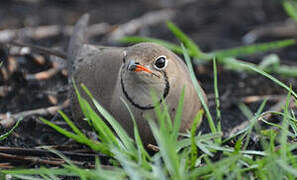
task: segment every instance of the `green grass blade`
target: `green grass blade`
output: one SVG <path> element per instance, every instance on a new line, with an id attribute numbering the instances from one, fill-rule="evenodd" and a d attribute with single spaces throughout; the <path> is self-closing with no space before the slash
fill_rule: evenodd
<path id="1" fill-rule="evenodd" d="M 172 135 L 173 133 L 173 139 L 177 140 L 178 136 L 178 133 L 180 128 L 182 116 L 182 114 L 184 103 L 185 88 L 185 86 L 182 90 L 179 101 L 175 116 L 174 121 L 173 130 Z"/>
<path id="2" fill-rule="evenodd" d="M 95 112 L 87 101 L 83 97 L 81 100 L 85 107 L 86 110 L 87 108 L 89 118 L 92 125 L 96 131 L 100 140 L 104 143 L 108 144 L 109 145 L 115 145 L 119 147 L 120 145 L 120 143 L 114 133 L 106 124 L 99 115 Z"/>
<path id="3" fill-rule="evenodd" d="M 297 22 L 297 2 L 293 0 L 284 0 L 283 2 L 283 6 L 287 14 Z"/>
<path id="4" fill-rule="evenodd" d="M 201 109 L 197 114 L 193 122 L 193 124 L 191 128 L 190 136 L 191 142 L 191 156 L 190 160 L 191 168 L 194 168 L 195 167 L 196 159 L 197 161 L 198 152 L 195 140 L 195 135 L 198 125 L 201 121 L 203 117 L 203 110 Z"/>
<path id="5" fill-rule="evenodd" d="M 254 117 L 253 113 L 249 108 L 248 106 L 243 103 L 239 103 L 238 106 L 238 107 L 245 117 L 249 120 L 253 119 Z"/>
<path id="6" fill-rule="evenodd" d="M 130 160 L 129 157 L 126 156 L 121 152 L 117 149 L 112 149 L 112 151 L 115 155 L 115 157 L 121 164 L 123 168 L 129 177 L 129 179 L 136 180 L 143 179 L 144 173 L 140 170 L 142 170 L 135 162 Z"/>
<path id="7" fill-rule="evenodd" d="M 66 115 L 67 114 L 65 114 L 60 110 L 58 111 L 59 113 L 66 122 L 71 128 L 78 136 L 83 136 L 84 135 L 74 124 Z"/>
<path id="8" fill-rule="evenodd" d="M 27 175 L 45 174 L 48 172 L 48 169 L 44 168 L 36 168 L 34 169 L 23 169 L 7 170 L 0 170 L 0 172 L 7 174 L 14 175 L 20 174 Z M 75 173 L 70 171 L 63 168 L 64 169 L 60 168 L 56 169 L 52 169 L 50 170 L 52 174 L 56 175 L 60 175 L 75 176 Z"/>
<path id="9" fill-rule="evenodd" d="M 296 119 L 293 109 L 291 109 L 291 116 L 289 116 L 289 121 L 290 119 L 289 123 L 290 121 L 290 125 L 293 130 L 295 136 L 297 136 L 297 126 L 296 121 L 297 123 Z"/>
<path id="10" fill-rule="evenodd" d="M 293 39 L 286 39 L 288 40 L 273 41 L 275 42 L 262 43 L 245 46 L 238 47 L 229 49 L 215 51 L 211 53 L 219 59 L 222 59 L 228 57 L 239 57 L 253 54 L 261 52 L 265 52 L 271 50 L 277 49 L 293 45 L 297 44 L 295 43 L 297 42 Z"/>
<path id="11" fill-rule="evenodd" d="M 281 125 L 283 129 L 281 130 L 280 141 L 281 149 L 280 147 L 281 156 L 282 160 L 287 160 L 287 151 L 288 147 L 287 143 L 288 137 L 288 130 L 287 132 L 289 125 L 289 109 L 289 105 L 291 97 L 291 94 L 289 90 L 289 92 L 286 101 L 286 103 L 284 109 L 284 114 L 282 122 L 282 125 Z"/>
<path id="12" fill-rule="evenodd" d="M 151 91 L 151 95 L 153 103 L 154 104 L 156 104 L 154 108 L 155 113 L 157 118 L 157 121 L 161 131 L 164 133 L 166 132 L 163 130 L 172 130 L 172 123 L 167 119 L 166 121 L 166 112 L 164 112 L 168 109 L 161 109 L 163 104 L 159 104 L 159 100 L 157 94 L 156 95 L 155 91 Z M 163 102 L 164 102 L 163 98 L 162 101 Z M 150 118 L 152 117 L 147 117 Z"/>
<path id="13" fill-rule="evenodd" d="M 183 32 L 175 25 L 171 22 L 167 22 L 167 25 L 168 27 L 171 31 L 185 46 L 187 48 L 189 52 L 193 53 L 192 55 L 197 58 L 200 59 L 208 59 L 212 57 L 208 55 L 204 53 L 203 53 L 196 43 L 192 40 Z"/>
<path id="14" fill-rule="evenodd" d="M 45 124 L 51 127 L 60 133 L 68 137 L 69 138 L 76 140 L 79 142 L 83 142 L 83 140 L 79 137 L 82 137 L 66 130 L 55 124 L 41 117 L 39 119 Z"/>
<path id="15" fill-rule="evenodd" d="M 213 65 L 214 81 L 214 92 L 215 96 L 216 110 L 216 114 L 217 128 L 218 132 L 221 132 L 221 119 L 220 104 L 219 95 L 217 75 L 217 68 L 216 59 L 214 56 L 213 61 Z"/>
<path id="16" fill-rule="evenodd" d="M 72 83 L 76 94 L 77 98 L 78 101 L 82 112 L 84 116 L 87 120 L 88 124 L 91 126 L 92 123 L 91 122 L 89 116 L 89 111 L 88 113 L 89 108 L 87 108 L 85 103 L 84 102 L 82 97 L 78 89 L 74 80 L 75 79 L 72 79 Z"/>
<path id="17" fill-rule="evenodd" d="M 165 165 L 167 168 L 171 177 L 174 177 L 174 179 L 182 179 L 182 177 L 180 173 L 180 169 L 179 158 L 177 154 L 175 149 L 176 147 L 176 141 L 172 141 L 174 140 L 172 138 L 168 138 L 169 134 L 168 135 L 169 132 L 164 129 L 162 131 L 162 127 L 159 131 L 159 129 L 154 121 L 155 120 L 150 119 L 149 122 L 149 124 L 150 126 L 156 141 L 160 149 L 160 152 L 164 161 Z"/>
<path id="18" fill-rule="evenodd" d="M 235 163 L 239 160 L 241 156 L 237 155 L 234 155 L 227 158 L 221 160 L 217 162 L 212 164 L 213 166 L 214 167 L 206 166 L 206 165 L 195 169 L 191 172 L 190 177 L 192 177 L 194 179 L 198 177 L 201 177 L 208 174 L 212 173 L 212 171 L 218 169 L 218 168 L 222 168 L 226 169 L 231 165 Z"/>
<path id="19" fill-rule="evenodd" d="M 65 136 L 74 140 L 82 144 L 86 144 L 87 145 L 91 148 L 96 151 L 99 151 L 107 155 L 111 155 L 110 150 L 109 152 L 108 147 L 105 146 L 99 142 L 91 140 L 89 140 L 86 136 L 82 134 L 83 135 L 77 135 L 66 130 L 47 120 L 41 117 L 40 116 L 40 120 L 45 124 L 51 127 L 57 131 Z"/>
<path id="20" fill-rule="evenodd" d="M 198 83 L 198 82 L 195 75 L 191 61 L 189 56 L 184 46 L 182 45 L 183 50 L 184 54 L 184 57 L 187 64 L 188 68 L 190 72 L 191 78 L 196 91 L 199 97 L 204 109 L 206 113 L 210 128 L 212 133 L 216 133 L 217 131 L 211 115 L 206 103 L 204 99 L 202 94 L 202 90 Z"/>
<path id="21" fill-rule="evenodd" d="M 83 89 L 88 95 L 92 100 L 92 101 L 97 109 L 106 120 L 110 124 L 117 134 L 127 149 L 131 150 L 132 152 L 136 150 L 133 144 L 133 141 L 126 132 L 121 126 L 113 117 L 104 107 L 100 105 L 98 101 L 95 99 L 94 98 L 90 92 L 87 88 L 87 87 L 82 84 L 82 87 Z"/>
<path id="22" fill-rule="evenodd" d="M 153 158 L 152 173 L 155 174 L 156 177 L 160 180 L 168 180 L 167 174 L 161 161 L 161 158 L 159 158 L 155 156 Z"/>
<path id="23" fill-rule="evenodd" d="M 162 103 L 161 101 L 163 115 L 165 120 L 165 121 L 164 125 L 168 127 L 167 128 L 171 131 L 169 132 L 173 132 L 173 123 L 175 122 L 173 122 L 169 113 L 168 106 L 164 98 L 162 96 Z M 170 134 L 172 135 L 171 138 L 173 135 L 173 133 Z M 181 120 L 180 118 L 179 120 Z M 178 121 L 177 123 L 179 123 Z"/>
<path id="24" fill-rule="evenodd" d="M 119 143 L 116 137 L 110 129 L 100 117 L 101 116 L 98 116 L 87 101 L 87 100 L 82 97 L 74 81 L 73 80 L 73 85 L 76 92 L 77 97 L 81 108 L 84 115 L 88 120 L 89 125 L 94 127 L 94 128 L 97 132 L 99 136 L 98 136 L 100 140 L 104 143 L 110 144 L 112 143 L 115 145 L 119 145 Z M 68 123 L 70 121 L 66 121 L 73 129 L 73 125 L 72 125 Z M 78 133 L 78 134 L 82 135 L 79 133 Z"/>
<path id="25" fill-rule="evenodd" d="M 19 119 L 13 127 L 7 132 L 0 136 L 0 141 L 1 141 L 5 139 L 14 131 L 17 126 L 18 128 L 18 126 L 22 119 Z"/>
<path id="26" fill-rule="evenodd" d="M 261 114 L 266 104 L 267 100 L 265 99 L 261 104 L 256 113 L 254 116 L 250 115 L 248 117 L 250 120 L 250 124 L 246 133 L 245 132 L 246 137 L 246 141 L 243 148 L 245 150 L 248 146 L 250 139 L 250 138 L 252 131 L 253 127 L 256 125 L 257 121 Z M 244 137 L 243 135 L 242 137 Z"/>
<path id="27" fill-rule="evenodd" d="M 274 82 L 285 89 L 292 94 L 295 98 L 296 100 L 297 98 L 297 94 L 290 88 L 286 85 L 275 78 L 269 74 L 258 68 L 245 63 L 241 63 L 241 66 L 244 67 L 248 68 L 266 77 Z"/>
<path id="28" fill-rule="evenodd" d="M 195 137 L 195 141 L 197 142 L 212 141 L 217 138 L 221 137 L 223 135 L 220 133 L 212 133 L 210 134 L 201 134 L 203 135 L 199 134 L 199 135 Z M 191 143 L 190 134 L 188 137 L 179 141 L 178 140 L 177 147 L 177 151 L 182 150 L 180 149 L 187 148 L 189 146 L 191 146 L 192 142 Z"/>
<path id="29" fill-rule="evenodd" d="M 297 169 L 290 166 L 283 160 L 277 160 L 278 165 L 285 171 L 295 176 L 296 178 L 297 176 Z"/>
<path id="30" fill-rule="evenodd" d="M 14 174 L 13 176 L 12 174 L 12 177 L 17 178 L 23 180 L 44 180 L 44 176 L 43 178 L 33 177 L 35 176 L 21 175 Z M 41 175 L 42 177 L 42 174 Z"/>
<path id="31" fill-rule="evenodd" d="M 134 116 L 129 106 L 126 101 L 122 98 L 121 99 L 121 100 L 124 104 L 129 112 L 130 115 L 133 122 L 134 134 L 135 141 L 138 148 L 138 152 L 140 163 L 145 166 L 148 167 L 148 165 L 146 159 L 146 158 L 150 159 L 150 157 L 148 153 L 147 152 L 144 147 L 140 136 L 139 133 L 138 127 Z"/>

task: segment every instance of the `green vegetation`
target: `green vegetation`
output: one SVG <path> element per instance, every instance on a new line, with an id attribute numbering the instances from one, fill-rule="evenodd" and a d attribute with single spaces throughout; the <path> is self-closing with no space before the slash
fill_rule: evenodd
<path id="1" fill-rule="evenodd" d="M 2 170 L 3 173 L 7 173 L 23 179 L 37 179 L 31 175 L 37 174 L 46 179 L 57 179 L 57 175 L 72 176 L 77 176 L 83 179 L 124 179 L 128 177 L 132 179 L 165 179 L 169 178 L 174 179 L 196 179 L 199 177 L 203 179 L 213 178 L 220 179 L 227 177 L 233 179 L 252 178 L 271 179 L 276 177 L 281 178 L 287 177 L 293 180 L 297 174 L 297 156 L 291 152 L 297 148 L 295 143 L 290 143 L 289 138 L 297 137 L 296 118 L 288 105 L 292 94 L 296 98 L 296 93 L 287 86 L 261 70 L 249 65 L 243 64 L 241 65 L 265 76 L 281 86 L 288 90 L 288 97 L 283 113 L 276 113 L 284 117 L 281 126 L 270 124 L 273 127 L 279 127 L 279 130 L 265 129 L 260 129 L 258 121 L 263 115 L 263 108 L 265 107 L 266 101 L 262 103 L 255 115 L 244 105 L 243 110 L 250 120 L 249 126 L 234 137 L 221 141 L 222 135 L 219 130 L 219 125 L 215 126 L 210 115 L 209 119 L 210 125 L 212 124 L 214 132 L 207 134 L 201 134 L 195 135 L 195 125 L 188 134 L 184 134 L 184 139 L 178 139 L 178 131 L 183 103 L 183 94 L 181 97 L 176 116 L 172 125 L 167 112 L 165 108 L 158 107 L 155 109 L 160 125 L 160 130 L 157 126 L 155 122 L 149 119 L 149 123 L 157 142 L 160 151 L 152 156 L 148 154 L 143 146 L 135 123 L 134 141 L 130 138 L 113 117 L 91 96 L 86 87 L 82 86 L 92 100 L 97 109 L 108 122 L 113 129 L 109 128 L 97 114 L 93 110 L 88 102 L 78 94 L 79 101 L 88 121 L 91 123 L 97 132 L 100 142 L 88 139 L 67 117 L 64 113 L 59 112 L 74 132 L 69 132 L 53 124 L 42 118 L 41 120 L 66 136 L 86 145 L 96 151 L 106 154 L 119 163 L 111 169 L 103 169 L 97 159 L 96 164 L 96 169 L 91 170 L 78 167 L 71 163 L 67 158 L 63 157 L 68 163 L 61 168 L 47 168 L 20 170 Z M 248 149 L 248 144 L 252 131 L 255 131 L 259 136 L 261 143 L 261 150 L 252 150 Z M 191 70 L 192 66 L 186 49 L 182 46 L 187 64 Z M 194 124 L 198 124 L 198 121 L 203 112 L 201 110 L 198 114 Z M 226 145 L 232 140 L 236 142 L 234 146 Z M 194 82 L 196 77 L 191 73 Z M 289 127 L 293 129 L 293 132 L 288 131 Z M 199 95 L 199 89 L 196 89 Z M 205 110 L 207 113 L 207 106 Z"/>
<path id="2" fill-rule="evenodd" d="M 2 135 L 0 135 L 0 141 L 1 141 L 7 138 L 18 126 L 22 119 L 21 119 L 19 120 L 18 120 L 14 126 L 7 132 Z"/>
<path id="3" fill-rule="evenodd" d="M 135 42 L 150 41 L 159 43 L 183 55 L 191 74 L 192 80 L 196 88 L 197 93 L 201 100 L 212 133 L 195 135 L 196 128 L 195 124 L 199 124 L 199 120 L 204 111 L 199 112 L 194 121 L 194 125 L 188 133 L 182 134 L 183 138 L 178 138 L 178 131 L 180 123 L 183 104 L 183 94 L 181 95 L 175 118 L 171 120 L 166 109 L 166 104 L 156 107 L 155 111 L 160 128 L 157 128 L 157 124 L 148 117 L 150 126 L 158 145 L 159 151 L 153 155 L 149 155 L 141 141 L 135 120 L 128 106 L 126 106 L 134 123 L 134 138 L 130 138 L 119 124 L 92 96 L 86 87 L 82 85 L 84 91 L 88 94 L 96 108 L 102 116 L 97 115 L 88 101 L 81 96 L 77 90 L 77 96 L 83 112 L 89 124 L 93 126 L 97 133 L 99 141 L 88 139 L 63 112 L 59 112 L 71 128 L 73 132 L 68 131 L 42 118 L 43 122 L 68 137 L 88 146 L 95 151 L 105 154 L 116 162 L 112 169 L 105 169 L 96 159 L 96 169 L 86 169 L 78 167 L 61 155 L 68 163 L 60 168 L 48 168 L 13 170 L 4 170 L 0 172 L 24 179 L 58 179 L 58 175 L 79 177 L 82 179 L 200 179 L 297 179 L 297 155 L 292 152 L 297 150 L 297 144 L 291 140 L 297 138 L 297 120 L 290 104 L 291 98 L 295 99 L 294 106 L 297 107 L 297 95 L 291 87 L 281 82 L 268 73 L 272 73 L 288 76 L 297 77 L 296 67 L 290 67 L 279 65 L 279 61 L 271 58 L 265 60 L 259 65 L 241 61 L 236 59 L 237 57 L 284 47 L 295 44 L 295 40 L 286 40 L 269 43 L 265 43 L 206 53 L 202 52 L 198 46 L 178 28 L 173 23 L 168 23 L 169 28 L 181 42 L 181 46 L 157 39 L 137 37 L 124 38 L 123 41 Z M 263 117 L 268 113 L 264 111 L 266 104 L 265 99 L 256 112 L 252 112 L 247 106 L 241 103 L 240 108 L 250 121 L 247 127 L 239 132 L 223 140 L 220 123 L 221 117 L 216 66 L 217 62 L 229 69 L 257 73 L 267 78 L 288 91 L 286 103 L 282 112 L 268 112 L 280 116 L 282 120 L 280 125 L 267 122 Z M 198 60 L 207 62 L 212 60 L 214 75 L 214 90 L 216 101 L 216 122 L 211 115 L 208 108 L 201 95 L 193 69 L 190 57 Z M 285 1 L 284 6 L 290 16 L 296 18 L 297 7 L 294 1 Z M 259 149 L 249 149 L 249 143 L 253 133 L 259 140 Z M 259 124 L 260 120 L 268 126 L 264 129 Z M 105 124 L 101 116 L 105 118 L 109 125 Z"/>

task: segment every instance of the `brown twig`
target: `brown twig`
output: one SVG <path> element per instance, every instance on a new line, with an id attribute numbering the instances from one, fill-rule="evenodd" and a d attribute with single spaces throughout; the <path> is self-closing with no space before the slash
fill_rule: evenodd
<path id="1" fill-rule="evenodd" d="M 13 73 L 17 70 L 18 66 L 18 64 L 14 57 L 12 56 L 8 56 L 7 61 L 7 66 L 4 66 L 4 65 L 0 68 L 0 72 L 2 76 L 4 81 L 10 80 L 9 79 Z"/>
<path id="2" fill-rule="evenodd" d="M 38 51 L 42 53 L 48 54 L 50 55 L 54 55 L 59 57 L 63 59 L 67 59 L 67 55 L 65 53 L 58 50 L 48 48 L 40 46 L 28 44 L 12 41 L 7 43 L 14 46 L 23 47 L 31 48 L 28 50 L 30 53 L 30 49 Z"/>
<path id="3" fill-rule="evenodd" d="M 46 149 L 27 148 L 13 147 L 0 147 L 0 159 L 15 163 L 28 163 L 28 162 L 36 164 L 46 164 L 50 165 L 59 166 L 65 163 L 66 163 L 64 159 L 60 158 L 56 153 Z M 73 152 L 73 148 L 66 149 L 71 151 L 60 151 L 56 150 L 56 151 L 69 159 L 73 164 L 86 167 L 90 168 L 94 168 L 93 164 L 96 156 L 99 156 L 101 162 L 106 163 L 107 163 L 108 159 L 108 157 L 104 156 L 104 155 L 92 152 L 88 153 L 85 153 Z M 107 169 L 111 169 L 113 168 L 107 165 L 103 165 L 102 167 Z"/>
<path id="4" fill-rule="evenodd" d="M 280 101 L 286 96 L 282 95 L 266 95 L 262 96 L 249 96 L 241 98 L 241 101 L 248 104 L 256 102 L 265 100 L 266 99 L 270 101 Z"/>
<path id="5" fill-rule="evenodd" d="M 71 34 L 72 32 L 73 27 L 71 26 L 64 26 L 64 27 L 56 25 L 50 25 L 46 26 L 32 27 L 27 27 L 19 29 L 8 29 L 0 31 L 0 42 L 5 43 L 10 42 L 15 39 L 21 37 L 28 37 L 32 39 L 41 40 L 39 39 L 47 38 L 61 34 Z"/>
<path id="6" fill-rule="evenodd" d="M 69 36 L 71 35 L 73 30 L 73 26 L 67 25 L 68 26 L 51 25 L 47 25 L 49 26 L 28 27 L 23 28 L 19 29 L 8 29 L 0 31 L 0 43 L 7 43 L 16 40 L 17 38 L 22 39 L 22 37 L 26 37 L 32 39 L 39 40 L 44 38 L 48 38 L 59 35 L 60 34 L 64 34 Z M 98 23 L 100 24 L 95 24 L 89 27 L 88 30 L 92 36 L 99 35 L 106 33 L 113 27 L 106 23 Z"/>
<path id="7" fill-rule="evenodd" d="M 153 0 L 155 1 L 147 0 L 140 0 L 143 1 L 145 3 L 146 3 L 147 6 L 157 8 L 176 8 L 189 3 L 195 2 L 195 0 Z"/>
<path id="8" fill-rule="evenodd" d="M 0 97 L 5 97 L 8 93 L 12 91 L 13 88 L 11 86 L 3 85 L 4 86 L 0 86 Z"/>
<path id="9" fill-rule="evenodd" d="M 36 164 L 42 164 L 57 165 L 61 165 L 66 162 L 65 161 L 60 159 L 58 160 L 48 159 L 46 160 L 39 157 L 26 156 L 14 155 L 4 153 L 0 153 L 0 159 L 6 159 L 6 161 L 21 161 L 22 163 L 26 162 L 30 162 Z"/>
<path id="10" fill-rule="evenodd" d="M 17 46 L 11 45 L 6 47 L 8 47 L 8 54 L 12 56 L 22 56 L 31 54 L 31 49 L 29 47 L 25 46 L 26 47 L 22 46 Z M 7 45 L 6 43 L 5 45 Z"/>
<path id="11" fill-rule="evenodd" d="M 47 96 L 49 102 L 54 105 L 57 105 L 58 104 L 58 100 L 56 96 L 50 95 Z"/>
<path id="12" fill-rule="evenodd" d="M 159 150 L 159 147 L 151 144 L 149 144 L 148 143 L 147 148 L 152 150 L 156 152 L 159 152 L 160 148 Z"/>
<path id="13" fill-rule="evenodd" d="M 174 11 L 169 9 L 165 10 L 162 10 L 150 12 L 136 19 L 134 19 L 126 23 L 120 25 L 115 28 L 117 26 L 112 26 L 106 23 L 93 24 L 89 27 L 87 32 L 88 36 L 94 36 L 104 34 L 110 32 L 108 36 L 108 41 L 114 41 L 118 40 L 126 35 L 133 34 L 142 28 L 163 22 L 166 20 L 172 19 L 174 16 Z M 73 30 L 73 26 L 63 26 L 63 27 L 56 25 L 49 25 L 51 26 L 30 27 L 19 29 L 13 29 L 0 31 L 0 43 L 4 44 L 7 43 L 11 45 L 22 47 L 28 47 L 34 50 L 48 54 L 54 55 L 65 59 L 67 58 L 66 54 L 62 52 L 47 48 L 39 46 L 26 44 L 14 41 L 16 38 L 21 35 L 28 38 L 35 39 L 39 40 L 43 38 L 46 38 L 57 35 L 62 33 L 67 35 L 71 35 Z"/>
<path id="14" fill-rule="evenodd" d="M 0 169 L 10 169 L 15 167 L 10 164 L 12 163 L 0 163 Z"/>
<path id="15" fill-rule="evenodd" d="M 30 116 L 35 115 L 45 116 L 46 115 L 54 115 L 57 111 L 65 108 L 69 106 L 70 100 L 65 100 L 62 105 L 53 106 L 45 108 L 41 108 L 32 110 L 25 111 L 13 114 L 8 113 L 2 114 L 0 114 L 0 125 L 5 128 L 9 128 L 13 126 L 17 120 Z"/>
<path id="16" fill-rule="evenodd" d="M 7 81 L 9 78 L 9 74 L 7 70 L 3 65 L 0 69 L 0 74 L 1 74 L 4 81 Z"/>
<path id="17" fill-rule="evenodd" d="M 256 120 L 259 121 L 263 119 L 264 117 L 267 122 L 271 117 L 272 115 L 272 112 L 277 112 L 281 111 L 283 107 L 286 103 L 287 99 L 287 96 L 283 96 L 279 101 L 278 103 L 273 106 L 267 111 L 261 114 L 261 116 Z M 228 137 L 232 136 L 249 126 L 250 122 L 250 120 L 248 120 L 232 128 L 229 132 L 225 133 L 224 133 L 226 137 Z M 290 105 L 294 100 L 294 98 L 291 98 L 290 101 Z"/>
<path id="18" fill-rule="evenodd" d="M 273 23 L 273 24 L 261 26 L 257 27 L 249 32 L 247 34 L 243 36 L 243 41 L 248 44 L 254 43 L 255 41 L 261 37 L 266 36 L 282 37 L 293 36 L 297 36 L 297 25 L 295 21 L 291 19 L 288 20 L 284 22 Z"/>
<path id="19" fill-rule="evenodd" d="M 14 73 L 17 69 L 18 68 L 18 64 L 16 60 L 13 56 L 8 56 L 8 64 L 7 69 L 10 75 Z"/>
<path id="20" fill-rule="evenodd" d="M 104 34 L 109 33 L 107 32 L 113 31 L 111 30 L 115 27 L 106 23 L 100 23 L 98 24 L 94 24 L 89 26 L 87 30 L 87 33 L 88 37 L 98 36 Z"/>
<path id="21" fill-rule="evenodd" d="M 46 80 L 52 77 L 59 72 L 60 72 L 65 68 L 66 64 L 65 62 L 61 62 L 60 57 L 55 56 L 51 56 L 50 60 L 52 64 L 52 68 L 48 69 L 48 70 L 40 72 L 33 74 L 28 74 L 25 76 L 26 80 Z"/>
<path id="22" fill-rule="evenodd" d="M 142 16 L 138 18 L 132 20 L 124 24 L 119 25 L 117 28 L 108 35 L 108 40 L 111 42 L 117 41 L 127 35 L 130 35 L 135 33 L 140 29 L 149 26 L 157 24 L 173 18 L 175 14 L 173 10 L 166 9 L 166 10 L 153 11 L 145 14 Z"/>
<path id="23" fill-rule="evenodd" d="M 46 80 L 50 78 L 59 72 L 65 67 L 61 66 L 58 66 L 60 67 L 54 67 L 45 71 L 39 72 L 40 73 L 31 74 L 27 74 L 25 78 L 27 79 L 25 80 Z"/>
<path id="24" fill-rule="evenodd" d="M 46 62 L 46 61 L 45 57 L 39 54 L 31 54 L 32 58 L 33 56 L 33 61 L 37 64 L 41 66 L 45 64 Z"/>

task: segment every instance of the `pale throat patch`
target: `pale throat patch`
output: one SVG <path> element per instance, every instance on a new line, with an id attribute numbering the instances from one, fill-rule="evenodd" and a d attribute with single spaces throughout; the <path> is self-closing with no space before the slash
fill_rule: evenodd
<path id="1" fill-rule="evenodd" d="M 162 100 L 162 96 L 165 99 L 169 91 L 169 85 L 167 77 L 165 73 L 164 72 L 164 77 L 160 79 L 139 77 L 137 76 L 133 76 L 129 75 L 122 77 L 121 81 L 122 87 L 123 92 L 128 100 L 135 106 L 141 109 L 150 109 L 154 108 L 154 104 L 151 96 L 152 90 L 158 97 L 159 104 Z"/>

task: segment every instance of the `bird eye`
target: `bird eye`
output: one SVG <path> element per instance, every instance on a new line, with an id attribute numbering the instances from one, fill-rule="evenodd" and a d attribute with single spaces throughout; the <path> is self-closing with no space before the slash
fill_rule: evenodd
<path id="1" fill-rule="evenodd" d="M 154 63 L 154 66 L 158 69 L 164 69 L 167 65 L 167 61 L 165 56 L 159 56 Z"/>

